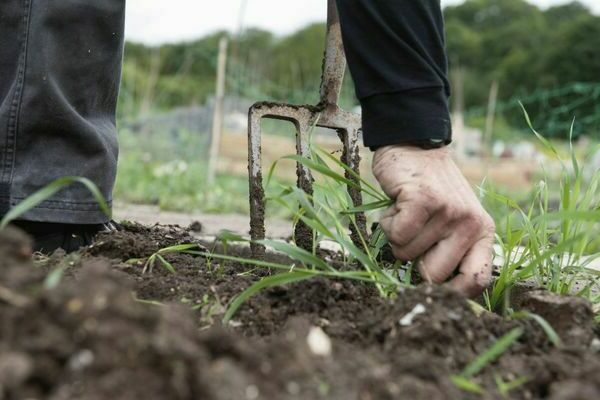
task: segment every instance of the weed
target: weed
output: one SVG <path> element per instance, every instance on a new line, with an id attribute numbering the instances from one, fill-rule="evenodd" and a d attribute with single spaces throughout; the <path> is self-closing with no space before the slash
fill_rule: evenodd
<path id="1" fill-rule="evenodd" d="M 100 208 L 107 216 L 111 216 L 111 211 L 99 189 L 93 182 L 86 178 L 80 177 L 63 177 L 54 181 L 36 192 L 22 201 L 5 214 L 0 221 L 0 230 L 4 229 L 6 226 L 27 212 L 53 196 L 62 189 L 75 183 L 79 183 L 85 186 L 93 195 Z"/>
<path id="2" fill-rule="evenodd" d="M 592 301 L 597 300 L 593 293 L 599 288 L 600 273 L 588 267 L 600 257 L 600 253 L 593 254 L 592 244 L 598 233 L 598 224 L 600 220 L 600 175 L 596 171 L 587 178 L 585 168 L 578 161 L 571 145 L 570 166 L 563 161 L 554 146 L 533 128 L 527 112 L 524 110 L 527 122 L 536 136 L 560 164 L 560 179 L 556 188 L 547 176 L 537 185 L 531 203 L 526 207 L 522 207 L 510 198 L 498 194 L 491 187 L 483 188 L 482 192 L 487 200 L 504 205 L 507 209 L 504 216 L 497 221 L 498 230 L 497 241 L 500 247 L 502 263 L 499 276 L 484 297 L 489 310 L 503 310 L 510 313 L 510 291 L 519 282 L 541 287 L 558 294 L 570 294 L 575 293 Z M 558 194 L 558 209 L 554 209 L 550 198 L 554 193 Z"/>
<path id="3" fill-rule="evenodd" d="M 504 398 L 508 398 L 510 392 L 521 387 L 530 381 L 530 377 L 520 377 L 515 379 L 508 382 L 505 382 L 498 374 L 495 378 L 496 385 L 499 392 Z"/>
<path id="4" fill-rule="evenodd" d="M 166 305 L 163 303 L 158 301 L 152 300 L 140 299 L 132 293 L 132 294 L 134 301 L 139 303 L 156 307 L 163 307 Z"/>
<path id="5" fill-rule="evenodd" d="M 495 342 L 491 347 L 466 366 L 459 375 L 454 375 L 450 377 L 451 381 L 459 388 L 466 391 L 479 394 L 484 394 L 484 389 L 472 378 L 487 366 L 492 363 L 502 355 L 520 338 L 523 333 L 522 328 L 514 328 Z M 507 391 L 507 387 L 503 387 L 503 390 Z"/>
<path id="6" fill-rule="evenodd" d="M 216 259 L 233 261 L 279 271 L 276 275 L 264 278 L 235 298 L 225 316 L 228 321 L 240 305 L 251 296 L 268 287 L 296 282 L 319 276 L 356 279 L 374 284 L 382 296 L 387 297 L 394 294 L 399 287 L 410 284 L 412 264 L 385 266 L 378 261 L 378 257 L 387 240 L 379 227 L 367 239 L 361 235 L 358 245 L 351 240 L 348 227 L 356 226 L 356 212 L 376 213 L 390 204 L 390 200 L 379 190 L 332 155 L 312 146 L 310 159 L 296 155 L 285 157 L 308 167 L 315 174 L 314 195 L 310 195 L 292 185 L 273 184 L 272 178 L 277 162 L 272 166 L 266 179 L 267 187 L 276 185 L 275 195 L 268 196 L 268 202 L 277 204 L 292 213 L 296 221 L 301 221 L 314 231 L 314 242 L 310 252 L 285 242 L 266 240 L 257 243 L 285 254 L 298 263 L 293 265 L 274 264 L 214 254 L 206 255 Z M 598 296 L 592 289 L 598 285 L 599 273 L 587 267 L 597 256 L 588 256 L 590 240 L 594 237 L 596 225 L 600 219 L 598 200 L 599 174 L 594 174 L 586 187 L 583 170 L 574 155 L 571 159 L 572 172 L 562 164 L 562 177 L 558 191 L 560 198 L 560 210 L 550 210 L 551 186 L 544 181 L 538 186 L 533 199 L 528 207 L 523 207 L 508 197 L 500 195 L 490 187 L 482 187 L 480 192 L 486 201 L 501 204 L 509 209 L 496 221 L 500 228 L 496 238 L 503 256 L 499 277 L 483 297 L 490 311 L 503 310 L 511 314 L 510 292 L 515 285 L 525 282 L 532 282 L 549 290 L 561 294 L 572 293 L 576 283 L 586 282 L 576 293 L 598 303 Z M 323 240 L 336 242 L 341 248 L 346 264 L 358 266 L 356 270 L 342 273 L 320 258 L 315 251 Z M 559 345 L 560 341 L 548 324 L 536 316 L 516 313 L 515 318 L 530 317 L 540 324 L 554 344 Z M 361 190 L 367 204 L 355 208 L 346 191 L 347 186 Z M 229 234 L 223 237 L 227 242 L 249 242 L 238 236 Z M 552 145 L 536 132 L 540 141 L 553 149 Z M 349 179 L 341 173 L 348 173 L 353 179 Z"/>
<path id="7" fill-rule="evenodd" d="M 169 272 L 176 275 L 176 270 L 172 264 L 163 257 L 167 254 L 178 253 L 185 253 L 191 250 L 200 248 L 200 246 L 196 244 L 182 244 L 164 248 L 159 250 L 150 256 L 148 258 L 144 265 L 142 273 L 152 272 L 157 261 Z M 140 261 L 140 259 L 132 259 L 127 261 L 127 263 L 136 263 Z"/>
<path id="8" fill-rule="evenodd" d="M 262 279 L 251 286 L 232 301 L 223 319 L 228 322 L 240 306 L 250 297 L 266 288 L 319 277 L 350 279 L 368 282 L 376 286 L 382 296 L 388 297 L 396 293 L 399 287 L 406 284 L 399 279 L 398 269 L 387 268 L 378 261 L 379 252 L 388 242 L 380 228 L 376 229 L 370 239 L 363 236 L 357 226 L 356 213 L 374 211 L 390 204 L 390 200 L 376 188 L 330 154 L 313 147 L 310 159 L 296 155 L 284 157 L 295 161 L 310 169 L 316 175 L 315 188 L 316 195 L 310 195 L 294 186 L 278 184 L 277 194 L 267 198 L 268 202 L 277 204 L 294 214 L 294 219 L 302 222 L 314 231 L 314 242 L 311 252 L 286 242 L 270 240 L 263 240 L 255 242 L 277 252 L 285 254 L 297 263 L 292 265 L 287 265 L 215 254 L 201 253 L 214 259 L 227 260 L 272 269 L 280 272 Z M 333 241 L 341 247 L 347 265 L 356 265 L 359 269 L 348 271 L 340 271 L 319 257 L 316 252 L 319 243 L 324 240 Z M 346 190 L 346 186 L 361 190 L 365 197 L 375 199 L 372 202 L 355 208 Z M 250 242 L 237 235 L 227 234 L 220 237 L 228 242 Z M 355 244 L 349 234 L 351 225 L 359 235 L 359 242 Z M 272 176 L 276 162 L 268 173 L 267 186 L 273 185 Z M 357 180 L 349 179 L 336 171 L 336 168 L 347 173 Z"/>
<path id="9" fill-rule="evenodd" d="M 205 293 L 200 300 L 193 301 L 193 300 L 187 298 L 183 298 L 179 301 L 183 304 L 187 305 L 194 311 L 199 311 L 201 315 L 200 320 L 203 325 L 210 326 L 214 325 L 214 317 L 217 315 L 222 315 L 224 311 L 224 308 L 219 298 L 215 292 L 212 297 L 209 294 Z"/>
<path id="10" fill-rule="evenodd" d="M 527 311 L 520 311 L 512 314 L 511 317 L 515 319 L 527 318 L 531 319 L 537 323 L 542 329 L 547 336 L 551 343 L 556 347 L 562 347 L 562 342 L 559 336 L 552 326 L 541 316 Z"/>

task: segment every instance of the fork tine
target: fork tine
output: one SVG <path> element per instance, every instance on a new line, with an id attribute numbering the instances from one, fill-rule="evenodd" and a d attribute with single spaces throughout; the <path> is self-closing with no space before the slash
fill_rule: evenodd
<path id="1" fill-rule="evenodd" d="M 296 128 L 296 151 L 298 155 L 308 158 L 310 158 L 310 135 L 316 120 L 319 114 L 312 112 L 308 112 L 304 118 L 299 119 Z M 300 247 L 308 251 L 312 251 L 314 240 L 314 234 L 313 230 L 300 220 L 295 226 L 294 237 L 296 244 Z M 297 186 L 306 193 L 312 196 L 313 192 L 313 184 L 314 180 L 310 169 L 301 163 L 297 163 Z"/>
<path id="2" fill-rule="evenodd" d="M 360 128 L 354 127 L 347 130 L 340 130 L 339 135 L 343 143 L 343 151 L 341 161 L 349 167 L 358 175 L 360 175 L 360 161 L 359 140 Z M 352 225 L 350 227 L 352 240 L 355 245 L 360 248 L 362 247 L 362 240 L 368 241 L 366 214 L 358 212 L 355 216 L 356 227 Z M 354 187 L 348 186 L 347 190 L 354 206 L 357 207 L 363 204 L 362 194 L 360 190 Z M 360 185 L 359 179 L 345 170 L 346 178 Z"/>
<path id="3" fill-rule="evenodd" d="M 265 238 L 265 194 L 262 180 L 261 133 L 262 110 L 254 106 L 249 111 L 248 147 L 249 175 L 250 225 L 251 247 L 253 255 L 260 258 L 264 253 L 264 247 L 253 242 Z"/>
<path id="4" fill-rule="evenodd" d="M 261 140 L 261 118 L 277 119 L 292 122 L 296 129 L 296 153 L 310 159 L 310 134 L 313 127 L 317 126 L 337 131 L 343 145 L 342 161 L 358 174 L 360 159 L 358 143 L 361 123 L 361 116 L 342 110 L 337 104 L 343 81 L 346 65 L 339 18 L 335 0 L 328 0 L 328 16 L 326 49 L 321 80 L 320 101 L 316 107 L 263 102 L 254 104 L 249 110 L 249 174 L 250 196 L 250 234 L 253 241 L 265 239 L 265 194 L 262 179 Z M 312 250 L 314 241 L 314 232 L 300 220 L 295 227 L 294 236 L 297 245 L 307 250 Z M 297 167 L 297 186 L 305 192 L 312 195 L 313 191 L 313 178 L 310 169 L 298 162 Z M 362 239 L 367 240 L 366 218 L 363 212 L 356 215 L 356 227 L 351 226 L 352 239 L 357 246 L 362 246 Z M 360 206 L 362 202 L 362 195 L 360 190 L 348 186 L 348 191 L 354 206 Z M 253 256 L 258 257 L 264 256 L 264 247 L 253 243 L 252 248 Z M 356 177 L 346 171 L 346 177 L 358 183 Z"/>

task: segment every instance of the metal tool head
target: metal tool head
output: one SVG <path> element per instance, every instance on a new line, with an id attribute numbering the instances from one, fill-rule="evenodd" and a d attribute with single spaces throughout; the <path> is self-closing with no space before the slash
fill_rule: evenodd
<path id="1" fill-rule="evenodd" d="M 249 171 L 250 193 L 250 233 L 252 240 L 260 240 L 265 238 L 265 198 L 262 173 L 261 144 L 261 122 L 263 118 L 288 121 L 294 125 L 296 130 L 296 151 L 299 156 L 310 157 L 309 136 L 311 129 L 315 126 L 335 130 L 342 141 L 343 147 L 342 161 L 358 174 L 360 161 L 358 142 L 361 125 L 360 115 L 345 111 L 337 105 L 342 86 L 346 67 L 346 60 L 344 52 L 339 18 L 335 0 L 328 0 L 328 13 L 326 47 L 320 93 L 320 103 L 315 106 L 298 105 L 264 102 L 255 103 L 249 110 Z M 309 227 L 300 222 L 295 227 L 295 240 L 297 245 L 306 249 L 312 249 L 313 233 Z M 309 194 L 313 194 L 313 180 L 310 170 L 299 163 L 297 167 L 298 187 Z M 360 191 L 355 188 L 347 187 L 355 207 L 363 203 Z M 357 225 L 361 235 L 366 238 L 366 220 L 363 214 L 357 216 Z M 264 250 L 261 245 L 253 245 L 254 256 L 259 256 Z M 358 242 L 358 231 L 353 227 L 353 239 Z M 356 181 L 355 177 L 347 173 L 346 178 Z"/>

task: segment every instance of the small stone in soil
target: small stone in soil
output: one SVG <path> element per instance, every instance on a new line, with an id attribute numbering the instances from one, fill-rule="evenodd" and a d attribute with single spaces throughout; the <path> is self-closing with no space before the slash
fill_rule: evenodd
<path id="1" fill-rule="evenodd" d="M 405 315 L 399 322 L 400 325 L 405 327 L 408 326 L 412 325 L 413 321 L 417 316 L 426 313 L 426 307 L 419 303 L 414 307 L 412 311 Z"/>
<path id="2" fill-rule="evenodd" d="M 307 337 L 307 343 L 312 353 L 316 355 L 325 357 L 331 355 L 332 347 L 331 340 L 325 332 L 319 327 L 312 327 Z"/>

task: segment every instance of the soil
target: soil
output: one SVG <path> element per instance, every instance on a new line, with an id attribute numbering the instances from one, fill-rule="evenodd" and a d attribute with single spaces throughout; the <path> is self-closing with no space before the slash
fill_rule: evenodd
<path id="1" fill-rule="evenodd" d="M 94 245 L 72 256 L 59 252 L 49 257 L 31 256 L 26 236 L 12 229 L 0 233 L 0 400 L 27 399 L 209 399 L 358 399 L 542 399 L 567 400 L 600 398 L 600 336 L 589 304 L 582 300 L 550 295 L 539 291 L 522 294 L 518 304 L 545 317 L 560 333 L 563 343 L 558 349 L 533 319 L 510 320 L 487 312 L 477 315 L 466 300 L 445 288 L 423 285 L 400 292 L 395 300 L 383 300 L 372 287 L 360 283 L 317 279 L 266 290 L 247 301 L 226 328 L 220 322 L 226 305 L 235 296 L 266 273 L 246 266 L 179 254 L 164 254 L 178 273 L 171 273 L 159 263 L 143 272 L 147 257 L 165 246 L 194 242 L 187 231 L 174 227 L 127 225 L 125 230 L 99 237 Z M 477 374 L 474 380 L 486 389 L 483 395 L 458 389 L 449 379 L 516 326 L 525 332 L 504 354 Z M 503 396 L 498 389 L 497 378 L 507 382 L 527 376 L 528 381 Z M 316 334 L 321 345 L 331 340 L 331 352 L 317 348 L 310 339 Z M 232 253 L 248 254 L 249 249 L 229 249 Z"/>

